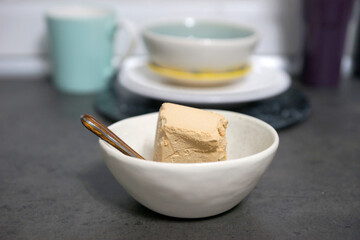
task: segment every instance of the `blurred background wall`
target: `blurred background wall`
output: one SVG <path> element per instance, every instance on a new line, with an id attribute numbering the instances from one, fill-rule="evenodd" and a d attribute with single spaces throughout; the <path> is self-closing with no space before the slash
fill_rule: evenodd
<path id="1" fill-rule="evenodd" d="M 17 76 L 27 75 L 27 77 L 48 74 L 46 36 L 46 28 L 43 14 L 49 9 L 68 4 L 86 4 L 113 8 L 118 14 L 119 19 L 126 19 L 135 23 L 141 30 L 141 25 L 151 20 L 167 18 L 197 17 L 222 19 L 246 23 L 259 31 L 261 39 L 256 51 L 257 55 L 263 57 L 264 61 L 270 60 L 272 64 L 286 67 L 291 71 L 296 72 L 301 64 L 304 35 L 304 28 L 302 6 L 302 0 L 198 0 L 194 1 L 188 0 L 122 0 L 90 1 L 75 1 L 67 2 L 56 0 L 0 0 L 0 76 Z M 345 54 L 345 58 L 351 54 L 353 50 L 355 30 L 359 13 L 359 3 L 357 0 L 349 26 Z M 121 53 L 121 45 L 127 41 L 120 34 L 116 53 Z M 137 54 L 145 54 L 144 48 L 140 42 L 136 51 Z"/>

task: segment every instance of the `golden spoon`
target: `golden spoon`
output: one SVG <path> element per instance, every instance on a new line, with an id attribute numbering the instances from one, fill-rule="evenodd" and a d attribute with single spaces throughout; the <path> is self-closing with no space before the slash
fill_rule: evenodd
<path id="1" fill-rule="evenodd" d="M 85 114 L 80 117 L 82 123 L 85 127 L 103 140 L 105 141 L 117 149 L 124 154 L 133 157 L 141 159 L 145 159 L 130 147 L 108 128 L 96 119 L 90 115 L 86 114 Z"/>

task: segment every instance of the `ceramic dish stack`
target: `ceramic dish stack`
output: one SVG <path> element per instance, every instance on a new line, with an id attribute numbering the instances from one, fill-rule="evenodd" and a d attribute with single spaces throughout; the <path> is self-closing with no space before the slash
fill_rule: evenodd
<path id="1" fill-rule="evenodd" d="M 290 85 L 290 77 L 283 71 L 264 66 L 250 58 L 258 41 L 258 36 L 255 30 L 247 26 L 216 20 L 196 20 L 191 18 L 181 20 L 163 21 L 148 24 L 143 28 L 142 35 L 149 57 L 133 57 L 124 62 L 122 72 L 119 78 L 122 86 L 139 95 L 164 101 L 194 104 L 223 104 L 247 102 L 268 98 L 284 92 Z"/>

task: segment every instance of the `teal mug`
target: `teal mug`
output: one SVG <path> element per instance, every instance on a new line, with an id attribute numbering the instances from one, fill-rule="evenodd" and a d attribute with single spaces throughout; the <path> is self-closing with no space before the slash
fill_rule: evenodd
<path id="1" fill-rule="evenodd" d="M 132 53 L 135 47 L 137 39 L 137 33 L 132 24 L 126 21 L 118 21 L 114 12 L 106 9 L 85 7 L 70 7 L 56 9 L 49 11 L 46 16 L 52 66 L 52 80 L 55 87 L 61 91 L 69 93 L 91 93 L 100 91 L 105 88 L 123 60 Z M 114 58 L 114 40 L 118 28 L 124 28 L 127 32 L 129 36 L 129 43 L 124 52 L 124 56 L 120 59 Z"/>

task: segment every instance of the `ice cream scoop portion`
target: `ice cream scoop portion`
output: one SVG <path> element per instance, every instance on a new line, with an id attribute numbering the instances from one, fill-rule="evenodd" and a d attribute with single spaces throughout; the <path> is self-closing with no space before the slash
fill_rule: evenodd
<path id="1" fill-rule="evenodd" d="M 159 113 L 154 148 L 153 160 L 161 162 L 184 163 L 210 162 L 226 160 L 226 129 L 228 122 L 224 117 L 219 114 L 203 110 L 170 103 L 165 103 L 160 107 Z"/>

